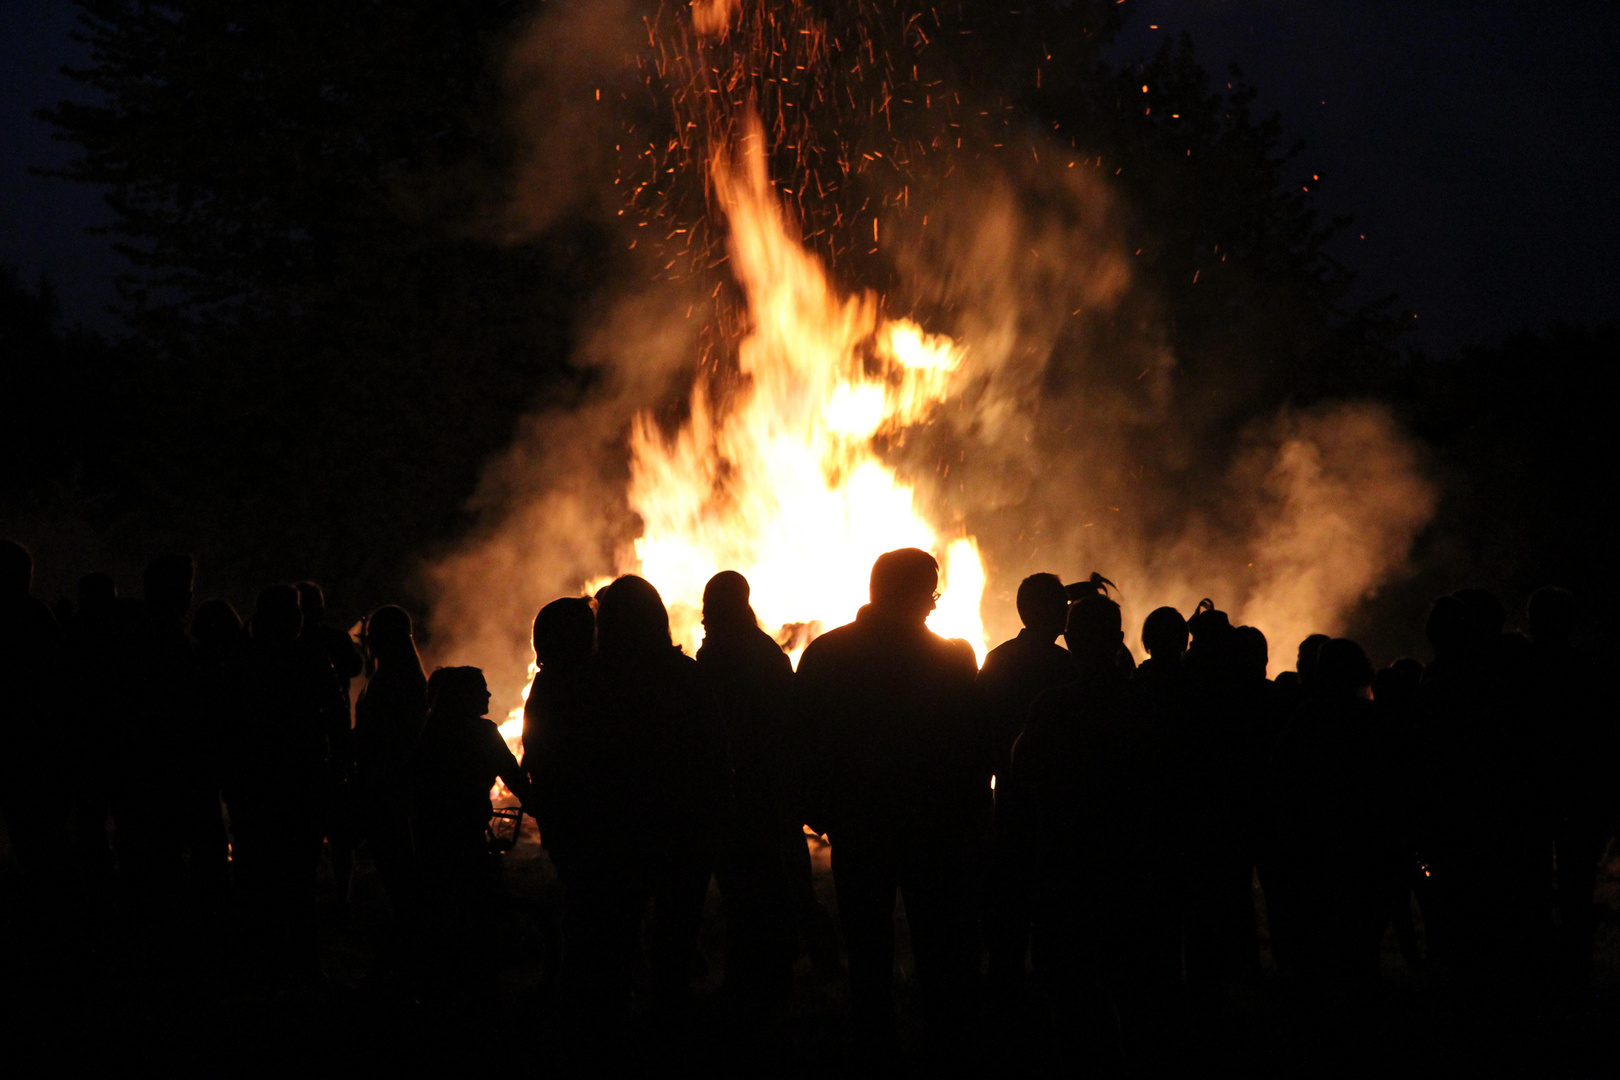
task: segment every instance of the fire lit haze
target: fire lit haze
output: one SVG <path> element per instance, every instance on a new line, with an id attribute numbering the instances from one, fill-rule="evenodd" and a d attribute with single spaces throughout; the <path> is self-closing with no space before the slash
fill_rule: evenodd
<path id="1" fill-rule="evenodd" d="M 926 548 L 940 560 L 942 595 L 930 627 L 984 651 L 1018 629 L 1011 597 L 1025 574 L 1051 570 L 1072 581 L 1098 569 L 1119 584 L 1131 644 L 1145 614 L 1165 603 L 1189 613 L 1203 595 L 1269 636 L 1276 671 L 1306 633 L 1343 631 L 1363 599 L 1403 570 L 1412 539 L 1432 515 L 1435 495 L 1414 450 L 1381 406 L 1352 402 L 1256 410 L 1235 378 L 1187 382 L 1165 332 L 1157 299 L 1136 280 L 1122 225 L 1129 217 L 1099 156 L 929 75 L 938 18 L 854 0 L 836 28 L 801 3 L 740 0 L 642 6 L 610 1 L 551 5 L 510 54 L 513 120 L 529 152 L 508 200 L 517 238 L 576 213 L 609 220 L 630 271 L 584 320 L 575 362 L 596 376 L 584 399 L 530 416 L 507 455 L 491 463 L 473 503 L 480 524 L 459 549 L 433 563 L 432 661 L 484 666 L 496 697 L 516 702 L 531 670 L 526 631 L 540 605 L 634 571 L 660 589 L 677 642 L 690 653 L 699 645 L 702 586 L 722 568 L 745 574 L 761 624 L 795 656 L 819 632 L 855 617 L 876 555 L 903 546 Z M 1216 255 L 1204 279 L 1226 271 Z"/>

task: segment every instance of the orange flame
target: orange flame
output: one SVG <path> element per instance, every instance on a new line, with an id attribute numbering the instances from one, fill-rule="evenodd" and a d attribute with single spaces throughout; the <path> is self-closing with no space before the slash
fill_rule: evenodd
<path id="1" fill-rule="evenodd" d="M 701 591 L 720 569 L 740 570 L 751 582 L 753 606 L 763 625 L 795 658 L 820 630 L 850 621 L 867 600 L 869 568 L 880 553 L 905 546 L 930 550 L 941 562 L 941 596 L 928 624 L 941 635 L 967 639 L 981 660 L 986 650 L 980 605 L 986 577 L 975 538 L 958 530 L 942 530 L 925 515 L 914 492 L 878 454 L 878 443 L 897 444 L 948 400 L 963 369 L 964 350 L 947 336 L 931 334 L 910 320 L 886 317 L 875 293 L 841 294 L 818 259 L 805 248 L 790 214 L 771 188 L 764 128 L 752 100 L 709 126 L 708 175 L 714 201 L 729 224 L 729 265 L 747 300 L 750 325 L 736 351 L 743 384 L 720 401 L 701 375 L 691 393 L 689 419 L 670 437 L 648 412 L 635 417 L 630 435 L 631 475 L 627 499 L 645 527 L 619 572 L 637 572 L 656 585 L 670 610 L 672 635 L 690 654 L 701 641 Z M 739 15 L 739 0 L 691 0 L 692 27 L 700 37 L 723 42 Z M 499 728 L 515 753 L 522 734 L 521 703 Z M 587 583 L 587 595 L 607 581 Z"/>
<path id="2" fill-rule="evenodd" d="M 728 32 L 738 4 L 738 0 L 692 0 L 692 14 L 694 26 L 701 34 L 724 38 Z"/>
<path id="3" fill-rule="evenodd" d="M 844 297 L 834 289 L 820 263 L 793 237 L 785 210 L 770 191 L 760 120 L 751 114 L 734 155 L 722 146 L 712 154 L 711 175 L 717 201 L 729 220 L 731 266 L 746 295 L 752 326 L 738 348 L 739 367 L 749 381 L 719 415 L 701 378 L 692 393 L 690 419 L 673 438 L 665 438 L 649 415 L 638 416 L 631 435 L 632 472 L 628 499 L 646 526 L 636 546 L 636 568 L 660 589 L 669 605 L 676 642 L 691 648 L 698 644 L 702 586 L 719 569 L 737 569 L 752 582 L 754 608 L 767 629 L 797 652 L 809 638 L 797 627 L 846 623 L 865 600 L 870 563 L 883 551 L 908 545 L 928 549 L 941 558 L 943 595 L 930 623 L 937 632 L 967 639 L 982 657 L 985 639 L 978 609 L 985 575 L 972 537 L 943 538 L 920 512 L 915 493 L 876 455 L 875 438 L 900 438 L 946 400 L 963 357 L 956 343 L 907 321 L 883 318 L 873 293 Z"/>

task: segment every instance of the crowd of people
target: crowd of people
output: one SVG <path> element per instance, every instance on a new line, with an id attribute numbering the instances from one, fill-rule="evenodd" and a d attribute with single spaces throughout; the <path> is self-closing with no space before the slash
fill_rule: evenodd
<path id="1" fill-rule="evenodd" d="M 1445 963 L 1482 1008 L 1531 1009 L 1581 997 L 1593 957 L 1595 877 L 1614 823 L 1616 732 L 1597 659 L 1577 646 L 1575 598 L 1559 588 L 1535 593 L 1521 634 L 1491 593 L 1471 589 L 1435 601 L 1426 628 L 1434 657 L 1376 669 L 1355 641 L 1315 634 L 1298 645 L 1296 668 L 1270 679 L 1267 639 L 1203 600 L 1190 617 L 1159 607 L 1140 628 L 1147 660 L 1135 663 L 1110 582 L 1033 574 L 1017 590 L 1021 632 L 977 662 L 971 646 L 930 632 L 939 568 L 921 549 L 889 551 L 872 566 L 869 605 L 807 645 L 797 667 L 756 620 L 742 574 L 717 573 L 703 594 L 704 643 L 692 658 L 675 645 L 658 590 L 636 575 L 543 607 L 532 627 L 537 674 L 525 705 L 521 762 L 501 740 L 478 668 L 423 669 L 408 612 L 390 605 L 369 615 L 358 640 L 326 622 L 318 585 L 268 586 L 245 624 L 224 600 L 193 605 L 193 559 L 165 556 L 147 566 L 141 600 L 121 599 L 107 575 L 88 575 L 63 619 L 30 594 L 32 558 L 19 543 L 0 541 L 0 809 L 21 871 L 57 911 L 112 896 L 122 925 L 154 951 L 166 948 L 173 922 L 230 908 L 248 920 L 262 963 L 294 982 L 320 979 L 314 885 L 324 849 L 341 888 L 357 851 L 374 863 L 392 914 L 375 964 L 425 1001 L 471 995 L 490 956 L 479 926 L 501 881 L 490 848 L 491 788 L 498 777 L 533 818 L 564 893 L 553 1027 L 564 1050 L 608 1044 L 636 1000 L 677 1013 L 689 994 L 711 880 L 724 909 L 723 991 L 752 1028 L 764 1031 L 787 1015 L 799 961 L 835 980 L 845 957 L 853 1054 L 871 1064 L 895 1055 L 896 906 L 902 900 L 927 1053 L 957 1061 L 1002 1037 L 1101 1068 L 1154 1061 L 1193 1015 L 1212 1012 L 1269 957 L 1309 1030 L 1341 1036 L 1375 1005 L 1386 938 L 1410 964 Z M 830 843 L 837 930 L 814 890 L 806 830 Z M 351 713 L 349 682 L 366 676 Z"/>

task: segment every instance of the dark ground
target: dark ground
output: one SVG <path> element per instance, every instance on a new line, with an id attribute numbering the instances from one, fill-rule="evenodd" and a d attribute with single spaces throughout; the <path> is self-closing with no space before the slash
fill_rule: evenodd
<path id="1" fill-rule="evenodd" d="M 314 988 L 297 988 L 267 977 L 245 975 L 241 937 L 229 927 L 195 930 L 192 946 L 146 946 L 115 945 L 94 913 L 44 927 L 26 917 L 26 894 L 8 844 L 0 848 L 0 884 L 4 1054 L 24 1074 L 85 1064 L 169 1064 L 182 1069 L 242 1071 L 272 1066 L 307 1069 L 412 1069 L 437 1063 L 480 1072 L 546 1068 L 547 979 L 556 962 L 559 886 L 529 822 L 503 868 L 507 895 L 487 921 L 501 957 L 491 964 L 482 999 L 457 1014 L 413 1001 L 393 980 L 372 974 L 385 904 L 369 859 L 358 857 L 347 913 L 339 905 L 328 862 L 323 864 L 320 901 L 324 981 Z M 1190 1028 L 1185 1048 L 1154 1070 L 1183 1075 L 1502 1075 L 1595 1077 L 1620 1074 L 1620 845 L 1611 844 L 1599 881 L 1600 926 L 1591 998 L 1567 1009 L 1481 1014 L 1467 1008 L 1451 974 L 1429 963 L 1409 968 L 1390 934 L 1383 953 L 1384 994 L 1375 1031 L 1359 1033 L 1343 1045 L 1298 1035 L 1282 985 L 1267 954 L 1254 985 L 1238 988 Z M 640 1005 L 621 1045 L 604 1049 L 603 1071 L 828 1076 L 858 1073 L 847 1057 L 843 980 L 818 978 L 804 957 L 797 964 L 791 1014 L 779 1030 L 744 1029 L 718 988 L 723 976 L 723 912 L 712 886 L 692 1000 L 674 1022 Z M 902 1040 L 911 1045 L 916 1027 L 910 1004 L 911 966 L 901 910 L 898 966 Z M 812 840 L 817 889 L 824 904 L 834 909 L 827 846 Z M 992 1073 L 1044 1072 L 1027 1062 L 986 1063 Z M 1257 894 L 1257 915 L 1264 931 L 1263 899 Z"/>

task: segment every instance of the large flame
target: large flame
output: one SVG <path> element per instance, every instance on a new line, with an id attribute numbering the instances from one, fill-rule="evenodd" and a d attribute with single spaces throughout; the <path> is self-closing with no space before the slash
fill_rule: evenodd
<path id="1" fill-rule="evenodd" d="M 876 555 L 898 547 L 932 550 L 942 563 L 942 597 L 929 625 L 939 634 L 967 639 L 982 658 L 985 643 L 979 609 L 985 577 L 973 538 L 943 536 L 920 511 L 915 494 L 876 453 L 873 440 L 903 438 L 907 428 L 924 422 L 948 394 L 962 357 L 956 343 L 905 320 L 882 318 L 875 295 L 840 296 L 819 263 L 793 236 L 787 215 L 769 187 L 760 121 L 751 115 L 737 147 L 716 147 L 710 169 L 717 202 L 730 222 L 730 264 L 746 296 L 751 326 L 738 348 L 739 367 L 748 380 L 718 416 L 707 382 L 700 379 L 692 394 L 689 420 L 673 438 L 665 438 L 649 415 L 638 416 L 631 435 L 632 470 L 628 502 L 643 517 L 644 533 L 635 546 L 637 569 L 660 589 L 671 610 L 673 632 L 682 646 L 697 646 L 703 585 L 719 569 L 737 569 L 751 581 L 755 611 L 769 631 L 796 653 L 819 628 L 850 621 L 867 597 L 867 574 Z"/>
<path id="2" fill-rule="evenodd" d="M 743 383 L 718 401 L 708 380 L 700 376 L 691 392 L 689 419 L 669 437 L 650 413 L 636 416 L 630 436 L 631 476 L 627 499 L 645 527 L 619 572 L 642 574 L 658 588 L 670 611 L 672 636 L 690 654 L 701 644 L 701 598 L 705 584 L 719 570 L 738 570 L 750 581 L 755 614 L 794 659 L 820 631 L 852 620 L 868 598 L 868 576 L 875 557 L 888 550 L 913 546 L 932 552 L 941 564 L 940 598 L 928 624 L 937 634 L 968 640 L 981 662 L 987 646 L 979 607 L 986 580 L 976 540 L 961 530 L 941 529 L 923 512 L 915 492 L 878 453 L 877 442 L 898 443 L 948 399 L 963 362 L 962 349 L 949 337 L 929 333 L 910 319 L 886 317 L 875 293 L 841 294 L 819 260 L 803 246 L 791 213 L 773 192 L 768 172 L 766 136 L 757 112 L 750 105 L 738 124 L 711 128 L 708 164 L 713 200 L 727 223 L 729 266 L 747 301 L 748 327 L 736 350 Z M 692 6 L 695 28 L 703 35 L 724 38 L 736 9 L 735 0 L 702 0 Z M 500 727 L 515 750 L 522 731 L 522 705 Z M 587 594 L 607 581 L 585 583 Z"/>

